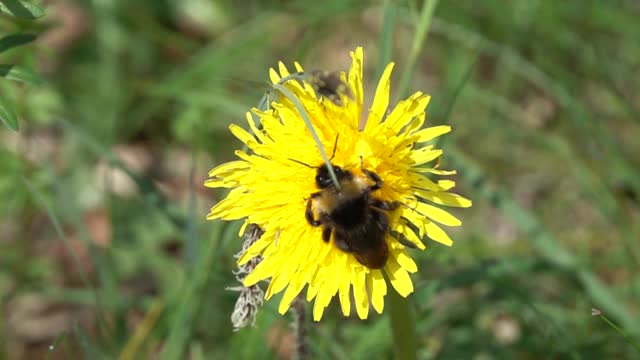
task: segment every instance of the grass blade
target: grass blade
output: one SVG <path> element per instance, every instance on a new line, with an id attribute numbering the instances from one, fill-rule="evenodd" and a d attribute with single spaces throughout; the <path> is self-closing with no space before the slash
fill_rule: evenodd
<path id="1" fill-rule="evenodd" d="M 414 75 L 414 69 L 422 48 L 432 21 L 433 16 L 438 0 L 427 0 L 424 4 L 416 28 L 416 34 L 413 40 L 412 46 L 399 84 L 398 97 L 402 97 L 406 95 L 411 80 Z"/>
<path id="2" fill-rule="evenodd" d="M 5 100 L 5 98 L 0 97 L 0 120 L 10 129 L 14 131 L 18 131 L 19 127 L 18 118 L 13 107 L 9 102 Z"/>
<path id="3" fill-rule="evenodd" d="M 44 14 L 44 10 L 41 8 L 33 4 L 16 0 L 0 0 L 0 4 L 4 6 L 0 6 L 1 10 L 6 11 L 18 18 L 33 20 L 42 17 Z"/>
<path id="4" fill-rule="evenodd" d="M 611 290 L 607 287 L 569 251 L 559 243 L 534 214 L 523 208 L 505 193 L 494 188 L 487 184 L 485 172 L 476 163 L 456 149 L 450 147 L 446 150 L 455 166 L 466 170 L 460 173 L 464 181 L 470 184 L 483 197 L 487 199 L 513 221 L 513 223 L 525 233 L 533 248 L 552 264 L 573 273 L 576 278 L 592 301 L 614 317 L 634 334 L 640 334 L 640 326 L 628 312 L 625 305 L 618 300 Z"/>
<path id="5" fill-rule="evenodd" d="M 380 78 L 387 64 L 391 61 L 393 46 L 393 36 L 395 28 L 397 8 L 395 2 L 391 0 L 385 0 L 382 9 L 382 27 L 378 42 L 378 54 L 375 74 L 375 78 Z"/>
<path id="6" fill-rule="evenodd" d="M 14 34 L 10 34 L 0 39 L 0 53 L 4 52 L 12 48 L 20 46 L 31 42 L 36 39 L 37 35 L 32 33 L 18 33 Z"/>
<path id="7" fill-rule="evenodd" d="M 19 66 L 7 64 L 2 64 L 0 67 L 0 77 L 3 77 L 7 79 L 25 83 L 33 85 L 40 85 L 44 82 L 42 78 L 36 73 L 28 69 Z"/>

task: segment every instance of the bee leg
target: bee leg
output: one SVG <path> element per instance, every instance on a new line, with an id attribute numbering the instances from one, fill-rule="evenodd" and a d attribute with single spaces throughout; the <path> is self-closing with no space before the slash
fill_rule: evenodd
<path id="1" fill-rule="evenodd" d="M 331 234 L 333 229 L 329 226 L 325 226 L 323 229 L 322 234 L 322 238 L 325 243 L 329 243 L 331 238 Z"/>
<path id="2" fill-rule="evenodd" d="M 363 159 L 364 158 L 360 157 L 361 161 L 361 169 L 366 176 L 373 181 L 374 181 L 375 184 L 369 188 L 370 191 L 374 191 L 380 189 L 382 185 L 382 179 L 375 173 L 369 170 L 363 168 Z"/>
<path id="3" fill-rule="evenodd" d="M 317 220 L 314 218 L 314 214 L 312 208 L 312 199 L 319 197 L 319 193 L 315 193 L 311 195 L 311 196 L 308 200 L 306 206 L 305 217 L 308 223 L 313 226 L 319 226 L 322 224 L 321 221 Z"/>
<path id="4" fill-rule="evenodd" d="M 396 238 L 400 243 L 406 247 L 413 249 L 417 249 L 417 245 L 410 241 L 403 235 L 400 234 L 400 235 L 396 237 Z"/>
<path id="5" fill-rule="evenodd" d="M 375 199 L 371 201 L 371 206 L 385 211 L 391 211 L 396 209 L 401 205 L 400 202 L 396 201 L 392 202 Z"/>

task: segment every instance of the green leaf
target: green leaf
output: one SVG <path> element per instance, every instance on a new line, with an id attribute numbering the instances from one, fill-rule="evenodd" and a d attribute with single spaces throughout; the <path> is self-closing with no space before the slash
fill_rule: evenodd
<path id="1" fill-rule="evenodd" d="M 19 66 L 7 64 L 2 64 L 0 67 L 0 77 L 4 77 L 7 79 L 21 82 L 33 85 L 40 85 L 43 83 L 43 79 L 36 73 L 28 69 Z"/>
<path id="2" fill-rule="evenodd" d="M 12 48 L 20 46 L 30 42 L 36 39 L 36 34 L 28 33 L 17 33 L 15 34 L 11 34 L 4 37 L 0 39 L 0 53 Z"/>
<path id="3" fill-rule="evenodd" d="M 7 102 L 0 96 L 0 120 L 9 128 L 14 131 L 19 130 L 18 119 L 14 109 L 12 105 Z"/>
<path id="4" fill-rule="evenodd" d="M 0 8 L 3 12 L 7 12 L 11 14 L 16 17 L 26 19 L 36 19 L 42 17 L 44 14 L 44 10 L 41 8 L 33 4 L 24 2 L 17 0 L 0 0 Z"/>

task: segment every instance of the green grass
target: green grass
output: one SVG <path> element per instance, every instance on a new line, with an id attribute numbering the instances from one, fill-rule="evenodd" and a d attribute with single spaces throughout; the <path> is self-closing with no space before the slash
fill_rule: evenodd
<path id="1" fill-rule="evenodd" d="M 365 101 L 373 96 L 376 78 L 390 59 L 397 63 L 392 82 L 392 100 L 418 90 L 431 94 L 427 125 L 450 124 L 454 129 L 440 144 L 445 150 L 442 167 L 457 169 L 458 192 L 474 201 L 474 207 L 454 211 L 464 226 L 449 233 L 456 243 L 450 248 L 428 241 L 428 251 L 414 254 L 421 270 L 412 277 L 416 288 L 408 303 L 415 317 L 418 359 L 514 358 L 583 359 L 637 358 L 640 339 L 640 243 L 640 141 L 638 93 L 640 46 L 639 7 L 630 1 L 438 1 L 263 1 L 167 0 L 72 2 L 87 27 L 78 29 L 60 27 L 54 6 L 43 5 L 44 15 L 13 0 L 1 2 L 17 16 L 0 13 L 0 87 L 0 319 L 0 359 L 119 358 L 149 359 L 272 358 L 286 357 L 290 317 L 277 314 L 277 297 L 263 306 L 255 327 L 234 332 L 229 319 L 237 294 L 224 288 L 236 285 L 234 254 L 240 250 L 239 223 L 205 222 L 207 209 L 225 194 L 202 187 L 208 169 L 233 157 L 232 149 L 240 146 L 227 129 L 230 123 L 244 124 L 244 113 L 259 102 L 267 86 L 269 67 L 298 60 L 305 68 L 344 69 L 350 49 L 365 45 Z M 344 318 L 335 302 L 309 330 L 309 347 L 314 359 L 392 358 L 395 350 L 390 309 L 365 321 Z M 72 34 L 67 43 L 46 42 L 48 33 L 63 30 Z M 602 309 L 607 321 L 591 315 L 591 308 Z M 22 311 L 30 305 L 35 298 L 41 310 Z"/>

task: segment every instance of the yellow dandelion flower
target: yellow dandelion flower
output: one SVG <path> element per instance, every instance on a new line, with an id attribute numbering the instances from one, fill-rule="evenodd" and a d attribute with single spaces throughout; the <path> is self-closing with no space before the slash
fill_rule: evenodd
<path id="1" fill-rule="evenodd" d="M 317 96 L 313 86 L 305 82 L 289 81 L 284 84 L 303 106 L 326 151 L 334 153 L 331 164 L 348 172 L 371 192 L 368 196 L 378 202 L 369 206 L 378 206 L 382 203 L 399 205 L 391 208 L 370 209 L 389 223 L 383 238 L 388 254 L 382 267 L 363 265 L 352 251 L 345 251 L 337 244 L 335 230 L 329 242 L 323 240 L 323 230 L 328 226 L 313 226 L 306 217 L 308 204 L 315 219 L 321 205 L 309 200 L 312 194 L 319 192 L 316 176 L 323 163 L 320 153 L 295 104 L 285 97 L 272 103 L 269 110 L 251 110 L 260 120 L 259 125 L 249 112 L 246 116 L 250 132 L 231 124 L 230 131 L 247 146 L 250 152 L 236 151 L 238 160 L 223 164 L 210 171 L 206 186 L 229 188 L 228 196 L 213 207 L 207 218 L 228 220 L 245 219 L 245 224 L 257 224 L 264 232 L 237 262 L 241 265 L 260 255 L 263 261 L 243 280 L 246 287 L 270 279 L 265 296 L 267 300 L 277 293 L 284 291 L 279 307 L 280 314 L 286 312 L 294 299 L 306 287 L 306 301 L 314 300 L 313 317 L 317 322 L 333 297 L 337 295 L 344 315 L 350 315 L 352 291 L 356 313 L 362 319 L 367 318 L 371 307 L 380 314 L 383 310 L 388 280 L 399 294 L 405 297 L 415 290 L 409 274 L 416 272 L 418 267 L 409 254 L 408 245 L 425 250 L 421 238 L 428 237 L 447 246 L 453 243 L 441 226 L 461 226 L 458 219 L 436 205 L 463 207 L 471 206 L 471 201 L 448 191 L 456 184 L 449 180 L 433 181 L 430 176 L 456 173 L 438 169 L 437 161 L 443 151 L 429 144 L 431 140 L 451 130 L 449 126 L 423 127 L 429 96 L 419 92 L 400 102 L 387 114 L 389 103 L 390 77 L 394 64 L 390 62 L 382 75 L 365 122 L 361 122 L 363 106 L 363 50 L 359 46 L 351 55 L 353 61 L 348 74 L 341 74 L 343 81 L 350 87 L 349 95 L 336 102 Z M 270 78 L 275 85 L 291 74 L 281 62 L 278 71 L 271 69 Z M 380 178 L 380 189 L 372 187 L 374 180 L 366 173 L 373 173 Z M 296 71 L 303 72 L 302 67 L 296 63 Z"/>

